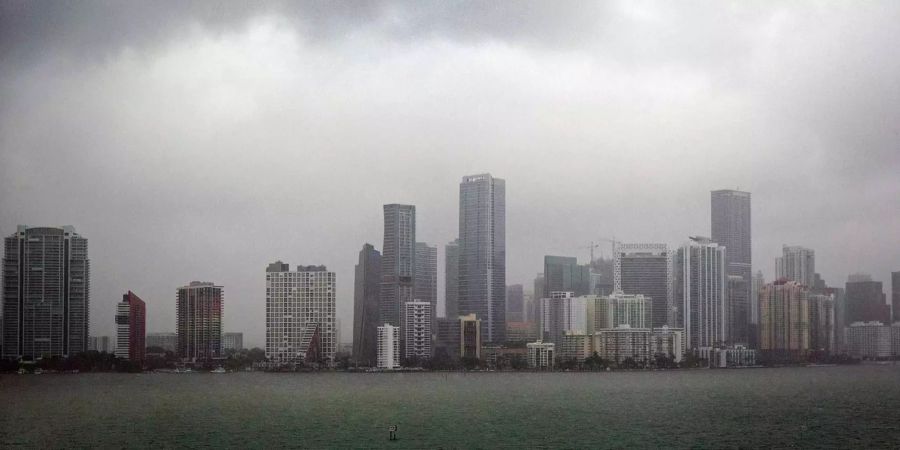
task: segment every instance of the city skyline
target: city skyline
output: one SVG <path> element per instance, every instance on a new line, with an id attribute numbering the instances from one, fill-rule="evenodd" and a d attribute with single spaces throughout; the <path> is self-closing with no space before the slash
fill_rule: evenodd
<path id="1" fill-rule="evenodd" d="M 574 256 L 587 263 L 589 243 L 604 237 L 677 246 L 689 235 L 709 235 L 709 191 L 734 188 L 753 193 L 752 269 L 774 279 L 774 261 L 784 243 L 815 249 L 818 270 L 829 284 L 840 286 L 851 272 L 869 272 L 888 289 L 891 272 L 898 270 L 900 216 L 889 206 L 900 194 L 896 177 L 900 164 L 893 124 L 900 122 L 895 81 L 900 75 L 892 44 L 900 39 L 892 20 L 900 6 L 888 3 L 810 9 L 801 5 L 673 6 L 649 3 L 639 8 L 615 3 L 598 12 L 569 7 L 463 12 L 450 7 L 439 15 L 401 5 L 372 7 L 344 21 L 330 10 L 289 12 L 272 5 L 224 10 L 220 16 L 207 10 L 98 9 L 89 5 L 69 15 L 40 4 L 0 25 L 4 104 L 0 112 L 0 233 L 7 237 L 20 225 L 73 225 L 92 241 L 91 330 L 112 336 L 115 304 L 122 291 L 134 290 L 148 303 L 148 332 L 173 331 L 172 290 L 189 279 L 216 280 L 229 288 L 224 327 L 244 331 L 247 345 L 263 345 L 263 283 L 256 274 L 276 259 L 323 264 L 336 271 L 343 341 L 350 341 L 354 261 L 363 242 L 381 243 L 381 205 L 394 202 L 417 205 L 417 239 L 438 246 L 438 274 L 443 273 L 443 246 L 457 237 L 458 178 L 486 171 L 507 181 L 507 283 L 530 286 L 544 255 Z M 806 176 L 781 177 L 772 168 L 802 167 Z M 438 312 L 443 309 L 443 277 L 439 275 Z M 56 18 L 50 30 L 37 14 Z M 857 68 L 833 77 L 835 66 Z M 635 172 L 647 176 L 647 183 L 633 183 Z M 690 31 L 671 34 L 675 22 Z M 845 20 L 869 26 L 846 28 Z"/>

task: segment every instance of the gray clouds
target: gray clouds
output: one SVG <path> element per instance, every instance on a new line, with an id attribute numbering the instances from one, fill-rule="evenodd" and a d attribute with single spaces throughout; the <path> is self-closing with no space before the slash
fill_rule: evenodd
<path id="1" fill-rule="evenodd" d="M 72 224 L 90 240 L 94 271 L 92 320 L 100 334 L 112 332 L 112 304 L 129 288 L 149 302 L 151 331 L 173 328 L 175 287 L 194 279 L 216 281 L 226 287 L 226 328 L 247 331 L 250 344 L 262 344 L 263 267 L 277 258 L 295 264 L 325 264 L 338 272 L 340 313 L 349 333 L 353 264 L 364 241 L 381 247 L 381 204 L 401 201 L 417 204 L 420 239 L 441 247 L 456 235 L 458 181 L 462 175 L 487 171 L 507 180 L 508 281 L 529 284 L 545 253 L 587 256 L 586 243 L 601 236 L 679 243 L 689 234 L 709 234 L 709 190 L 739 186 L 754 193 L 754 265 L 770 277 L 782 242 L 815 248 L 818 267 L 829 283 L 841 284 L 849 272 L 864 270 L 885 281 L 889 270 L 898 270 L 900 169 L 900 60 L 896 56 L 900 7 L 893 3 L 677 3 L 660 2 L 584 3 L 482 3 L 308 2 L 224 7 L 210 3 L 3 3 L 0 18 L 0 233 L 11 234 L 16 224 Z"/>

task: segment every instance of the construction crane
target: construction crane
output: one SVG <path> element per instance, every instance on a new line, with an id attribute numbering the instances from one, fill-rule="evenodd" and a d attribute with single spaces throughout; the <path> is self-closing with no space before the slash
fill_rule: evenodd
<path id="1" fill-rule="evenodd" d="M 614 238 L 604 238 L 602 237 L 597 239 L 597 241 L 591 241 L 589 246 L 585 247 L 577 247 L 580 249 L 590 249 L 590 263 L 593 264 L 594 260 L 594 249 L 599 248 L 602 244 L 604 242 L 609 242 L 611 245 L 611 254 L 614 258 L 616 245 L 621 243 L 621 241 L 618 241 Z M 600 243 L 599 241 L 604 241 Z M 602 251 L 601 256 L 602 258 Z"/>

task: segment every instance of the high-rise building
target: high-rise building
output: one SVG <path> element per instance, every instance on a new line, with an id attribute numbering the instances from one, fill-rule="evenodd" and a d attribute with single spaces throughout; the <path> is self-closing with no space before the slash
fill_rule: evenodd
<path id="1" fill-rule="evenodd" d="M 483 339 L 482 334 L 483 327 L 482 322 L 474 313 L 459 317 L 460 334 L 460 356 L 466 358 L 470 358 L 481 359 Z"/>
<path id="2" fill-rule="evenodd" d="M 457 318 L 459 314 L 458 303 L 459 281 L 459 238 L 445 246 L 445 312 L 444 317 L 449 318 Z"/>
<path id="3" fill-rule="evenodd" d="M 785 279 L 799 282 L 812 290 L 815 286 L 815 252 L 811 249 L 799 246 L 791 246 L 783 245 L 783 256 L 776 258 L 776 279 Z"/>
<path id="4" fill-rule="evenodd" d="M 751 275 L 751 193 L 733 190 L 717 190 L 711 192 L 711 241 L 727 248 L 726 261 L 727 274 L 741 276 L 748 282 L 747 286 L 749 291 Z"/>
<path id="5" fill-rule="evenodd" d="M 726 324 L 726 344 L 733 345 L 747 346 L 749 342 L 749 322 L 750 316 L 748 295 L 750 291 L 747 287 L 747 281 L 742 277 L 730 274 L 727 278 L 727 292 L 725 304 Z"/>
<path id="6" fill-rule="evenodd" d="M 146 336 L 146 344 L 147 348 L 159 348 L 169 352 L 175 352 L 178 344 L 178 337 L 177 333 L 169 332 L 159 332 L 155 333 L 148 333 Z"/>
<path id="7" fill-rule="evenodd" d="M 573 292 L 576 297 L 591 294 L 591 273 L 590 264 L 578 265 L 576 257 L 567 257 L 546 255 L 544 258 L 544 269 L 543 298 L 549 298 L 552 292 L 564 292 L 568 291 Z"/>
<path id="8" fill-rule="evenodd" d="M 765 285 L 760 294 L 759 302 L 760 308 L 760 319 L 759 328 L 760 332 L 759 345 L 761 356 L 770 361 L 802 361 L 806 360 L 810 345 L 810 312 L 808 295 L 809 291 L 808 287 L 798 282 L 781 279 L 774 283 Z"/>
<path id="9" fill-rule="evenodd" d="M 627 325 L 621 325 L 616 328 L 600 330 L 594 334 L 594 351 L 605 360 L 614 362 L 618 364 L 622 363 L 629 358 L 640 365 L 648 362 L 653 355 L 652 350 L 654 341 L 652 330 L 648 328 L 633 328 Z"/>
<path id="10" fill-rule="evenodd" d="M 587 311 L 587 334 L 592 334 L 603 329 L 616 328 L 622 325 L 627 325 L 633 328 L 651 328 L 652 318 L 652 301 L 642 295 L 626 294 L 616 292 L 607 296 L 585 296 Z"/>
<path id="11" fill-rule="evenodd" d="M 414 299 L 414 292 L 416 261 L 415 238 L 416 234 L 415 205 L 388 204 L 383 206 L 384 216 L 384 239 L 382 255 L 382 276 L 380 292 L 380 323 L 401 327 L 403 304 Z M 403 338 L 403 329 L 400 333 L 401 343 Z"/>
<path id="12" fill-rule="evenodd" d="M 893 322 L 900 322 L 900 271 L 896 271 L 891 273 L 892 281 L 892 317 Z"/>
<path id="13" fill-rule="evenodd" d="M 223 351 L 240 351 L 244 348 L 243 345 L 243 332 L 224 332 L 223 335 Z"/>
<path id="14" fill-rule="evenodd" d="M 750 323 L 756 325 L 759 321 L 759 316 L 758 305 L 759 293 L 764 285 L 766 284 L 762 271 L 758 271 L 756 275 L 754 275 L 751 288 L 750 305 L 751 314 L 750 315 Z"/>
<path id="15" fill-rule="evenodd" d="M 834 296 L 823 294 L 809 294 L 809 301 L 810 350 L 828 355 L 835 352 L 835 331 Z"/>
<path id="16" fill-rule="evenodd" d="M 146 303 L 129 290 L 123 297 L 122 302 L 118 303 L 115 318 L 117 333 L 116 357 L 129 360 L 140 364 L 145 360 L 146 340 Z"/>
<path id="17" fill-rule="evenodd" d="M 359 254 L 359 259 L 355 269 L 354 311 L 353 326 L 353 357 L 360 364 L 367 366 L 375 366 L 377 357 L 377 329 L 380 319 L 379 305 L 382 270 L 381 265 L 381 253 L 375 249 L 373 245 L 366 243 Z"/>
<path id="18" fill-rule="evenodd" d="M 650 300 L 652 304 L 652 327 L 660 327 L 666 325 L 675 326 L 675 312 L 673 294 L 673 265 L 672 256 L 666 244 L 645 244 L 619 244 L 615 246 L 614 265 L 614 279 L 615 289 L 626 294 L 639 294 Z"/>
<path id="19" fill-rule="evenodd" d="M 222 323 L 224 298 L 223 287 L 210 282 L 192 281 L 189 285 L 178 288 L 176 302 L 176 330 L 178 337 L 176 352 L 179 357 L 191 361 L 208 361 L 222 357 Z"/>
<path id="20" fill-rule="evenodd" d="M 892 329 L 897 327 L 891 327 L 877 321 L 872 321 L 868 322 L 855 322 L 850 325 L 845 332 L 847 339 L 847 346 L 848 354 L 853 358 L 874 360 L 885 359 L 895 356 L 892 351 Z"/>
<path id="21" fill-rule="evenodd" d="M 431 247 L 426 243 L 420 242 L 416 242 L 415 246 L 416 252 L 416 260 L 414 294 L 415 301 L 423 301 L 429 303 L 431 307 L 432 320 L 437 314 L 437 247 Z"/>
<path id="22" fill-rule="evenodd" d="M 108 336 L 90 336 L 89 339 L 88 350 L 93 351 L 111 353 L 115 350 L 112 339 Z"/>
<path id="23" fill-rule="evenodd" d="M 523 322 L 525 314 L 524 307 L 524 292 L 522 284 L 507 285 L 506 302 L 506 317 L 508 322 Z"/>
<path id="24" fill-rule="evenodd" d="M 19 225 L 16 232 L 5 239 L 2 282 L 3 315 L 2 358 L 32 360 L 43 358 L 74 356 L 88 349 L 90 288 L 90 261 L 88 257 L 88 241 L 75 232 L 74 227 L 31 227 Z"/>
<path id="25" fill-rule="evenodd" d="M 486 342 L 501 343 L 505 340 L 506 247 L 505 242 L 505 181 L 486 174 L 465 176 L 460 184 L 459 197 L 459 281 L 458 306 L 460 315 L 476 314 L 484 326 L 483 338 Z"/>
<path id="26" fill-rule="evenodd" d="M 403 327 L 405 330 L 405 350 L 404 354 L 407 359 L 413 358 L 424 359 L 428 359 L 432 357 L 432 322 L 433 315 L 432 308 L 432 303 L 423 301 L 410 301 L 405 304 L 405 310 Z"/>
<path id="27" fill-rule="evenodd" d="M 322 362 L 332 365 L 337 347 L 336 324 L 336 275 L 323 265 L 297 266 L 297 271 L 291 271 L 288 264 L 278 261 L 266 267 L 266 357 L 275 364 L 315 363 Z"/>
<path id="28" fill-rule="evenodd" d="M 447 358 L 451 360 L 458 360 L 461 356 L 461 329 L 459 316 L 451 318 L 437 318 L 434 327 L 434 332 L 433 353 L 435 358 Z"/>
<path id="29" fill-rule="evenodd" d="M 676 277 L 675 290 L 676 305 L 680 308 L 678 315 L 678 323 L 684 326 L 686 348 L 712 347 L 721 345 L 726 341 L 727 329 L 725 312 L 726 282 L 725 247 L 712 242 L 708 238 L 694 237 L 678 249 L 675 261 L 675 273 Z"/>
<path id="30" fill-rule="evenodd" d="M 573 331 L 582 334 L 586 333 L 587 325 L 587 296 L 575 297 L 574 292 L 555 292 L 550 292 L 550 297 L 542 299 L 541 314 L 541 339 L 546 342 L 552 342 L 562 349 L 563 337 L 567 331 Z"/>
<path id="31" fill-rule="evenodd" d="M 884 323 L 889 323 L 891 316 L 891 306 L 887 304 L 881 281 L 872 281 L 871 276 L 864 274 L 853 274 L 848 279 L 845 292 L 846 310 L 846 323 L 878 321 Z"/>
<path id="32" fill-rule="evenodd" d="M 377 368 L 392 370 L 400 367 L 400 348 L 399 344 L 400 338 L 399 331 L 399 327 L 393 326 L 389 324 L 385 324 L 377 327 Z"/>

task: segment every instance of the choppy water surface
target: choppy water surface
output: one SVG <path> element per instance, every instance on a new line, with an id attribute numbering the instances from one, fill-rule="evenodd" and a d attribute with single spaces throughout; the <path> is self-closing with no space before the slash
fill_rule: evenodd
<path id="1" fill-rule="evenodd" d="M 900 447 L 900 366 L 870 366 L 614 373 L 514 373 L 280 374 L 258 373 L 210 374 L 156 374 L 0 375 L 0 447 L 377 447 L 687 447 L 786 446 L 823 447 Z M 388 441 L 388 425 L 398 424 L 399 441 Z"/>

